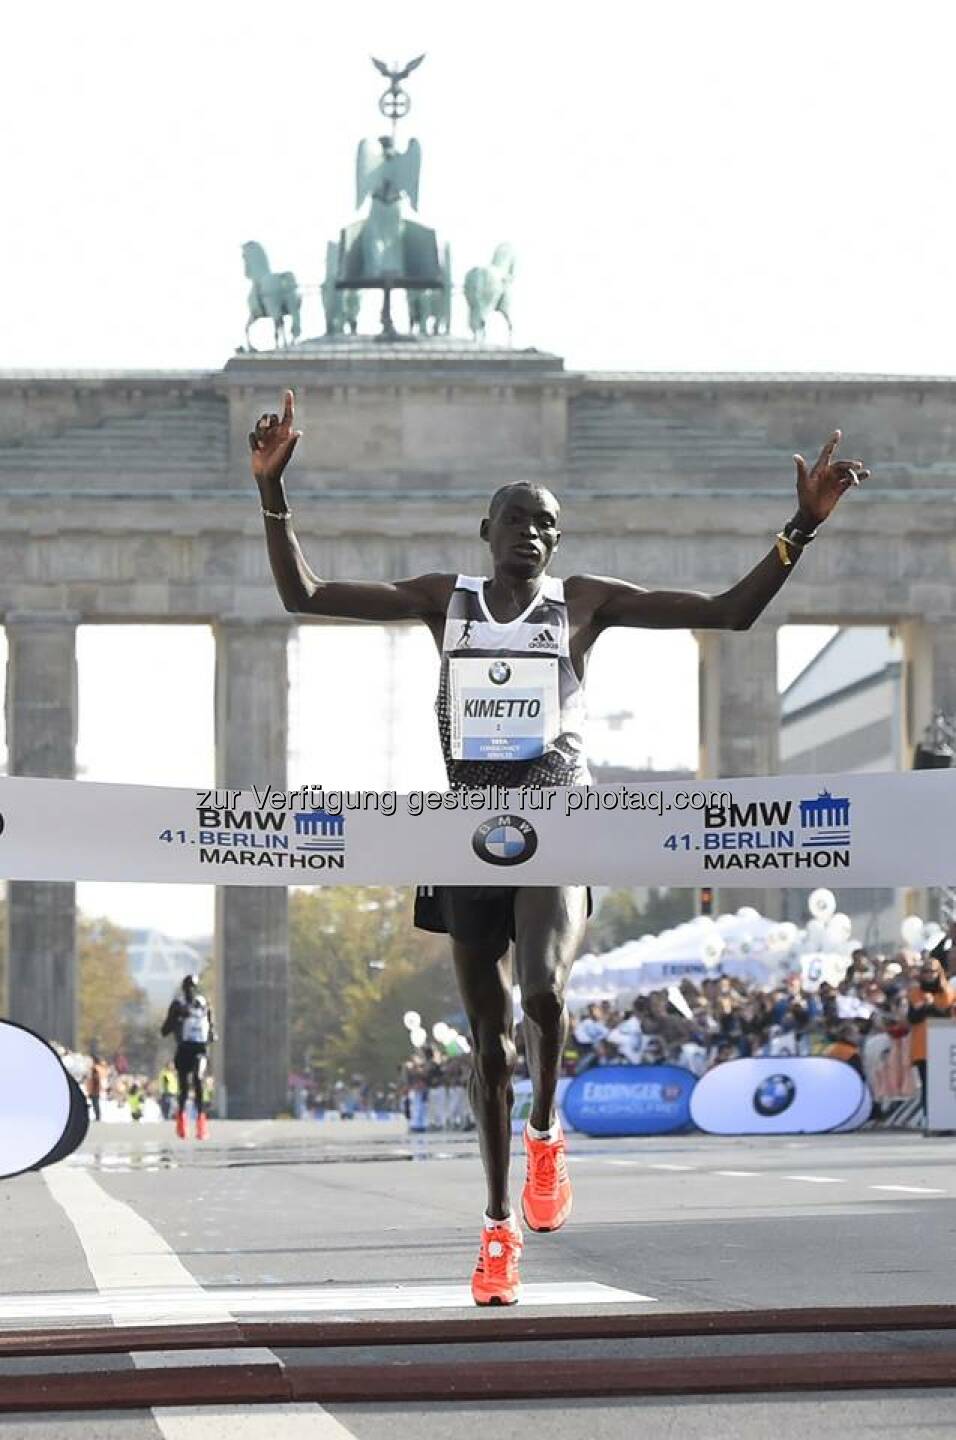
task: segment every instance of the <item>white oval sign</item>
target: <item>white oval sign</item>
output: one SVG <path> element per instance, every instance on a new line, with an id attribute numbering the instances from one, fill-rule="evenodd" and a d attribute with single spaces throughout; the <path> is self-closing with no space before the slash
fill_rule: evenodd
<path id="1" fill-rule="evenodd" d="M 841 1127 L 861 1110 L 865 1092 L 864 1082 L 856 1070 L 844 1062 L 824 1057 L 777 1057 L 740 1059 L 720 1064 L 700 1079 L 691 1096 L 691 1119 L 704 1132 L 726 1135 L 821 1133 Z"/>
<path id="2" fill-rule="evenodd" d="M 58 1144 L 70 1121 L 71 1097 L 68 1075 L 55 1051 L 42 1039 L 31 1031 L 6 1020 L 0 1022 L 0 1178 L 8 1178 L 38 1165 Z"/>

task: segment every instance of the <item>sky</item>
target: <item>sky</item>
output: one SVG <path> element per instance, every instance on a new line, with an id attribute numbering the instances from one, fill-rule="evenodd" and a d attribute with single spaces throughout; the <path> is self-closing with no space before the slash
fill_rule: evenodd
<path id="1" fill-rule="evenodd" d="M 421 218 L 452 245 L 456 279 L 507 239 L 519 255 L 514 295 L 515 344 L 557 352 L 573 370 L 952 373 L 954 348 L 953 13 L 951 5 L 915 0 L 904 8 L 845 0 L 805 0 L 799 7 L 726 0 L 721 4 L 538 1 L 470 12 L 428 0 L 331 6 L 295 0 L 272 12 L 243 0 L 169 0 L 161 7 L 37 0 L 4 11 L 5 68 L 0 93 L 6 199 L 0 246 L 5 285 L 0 370 L 220 368 L 243 338 L 247 289 L 239 249 L 250 238 L 264 243 L 274 269 L 293 269 L 305 293 L 304 334 L 322 332 L 318 293 L 326 241 L 352 218 L 355 144 L 384 128 L 375 105 L 385 84 L 368 60 L 428 57 L 407 83 L 414 106 L 404 131 L 423 145 Z M 294 649 L 290 779 L 408 786 L 440 782 L 429 710 L 435 661 L 423 636 L 309 630 Z M 207 630 L 116 631 L 105 627 L 80 631 L 80 768 L 83 778 L 197 785 L 212 777 L 212 640 Z M 598 719 L 595 753 L 635 764 L 695 764 L 697 656 L 690 635 L 603 637 L 591 668 L 590 703 L 597 717 L 629 710 L 636 718 L 617 731 Z M 210 928 L 211 891 L 81 886 L 82 907 L 183 935 Z M 320 676 L 330 663 L 369 677 L 391 664 L 402 679 L 394 716 L 376 736 L 357 729 L 356 716 L 376 706 L 354 689 L 333 716 L 319 703 Z M 780 662 L 788 679 L 830 632 L 783 632 Z M 788 513 L 791 461 L 781 456 L 781 519 Z M 668 703 L 646 693 L 641 676 L 659 677 Z"/>
<path id="2" fill-rule="evenodd" d="M 239 248 L 249 238 L 265 244 L 274 270 L 291 268 L 305 286 L 320 281 L 326 243 L 352 215 L 355 145 L 383 128 L 376 104 L 384 83 L 367 58 L 428 57 L 407 83 L 414 106 L 405 130 L 423 143 L 421 217 L 451 243 L 458 277 L 506 238 L 517 248 L 516 343 L 557 351 L 575 368 L 604 369 L 951 372 L 953 349 L 953 6 L 914 0 L 905 7 L 853 0 L 803 0 L 798 7 L 736 0 L 622 4 L 620 0 L 541 0 L 469 10 L 431 0 L 365 0 L 358 6 L 290 0 L 275 12 L 245 0 L 165 0 L 161 6 L 35 0 L 4 9 L 1 109 L 6 199 L 0 244 L 5 286 L 0 367 L 218 367 L 242 338 L 246 289 Z M 321 329 L 315 293 L 306 307 L 306 333 Z"/>

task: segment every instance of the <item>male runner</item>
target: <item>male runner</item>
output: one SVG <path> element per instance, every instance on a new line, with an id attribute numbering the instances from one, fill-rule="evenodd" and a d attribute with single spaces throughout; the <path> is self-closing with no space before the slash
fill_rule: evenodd
<path id="1" fill-rule="evenodd" d="M 199 989 L 198 976 L 190 974 L 184 977 L 181 992 L 171 1003 L 161 1030 L 163 1036 L 174 1034 L 177 1042 L 173 1063 L 178 1077 L 178 1112 L 176 1120 L 176 1135 L 184 1139 L 188 1138 L 186 1109 L 191 1084 L 193 1088 L 196 1108 L 196 1139 L 201 1140 L 208 1138 L 208 1120 L 206 1115 L 204 1086 L 208 1059 L 208 1045 L 216 1039 L 211 1006 Z"/>
<path id="2" fill-rule="evenodd" d="M 451 787 L 589 784 L 583 746 L 583 683 L 587 654 L 602 631 L 616 626 L 742 630 L 750 627 L 789 576 L 806 545 L 848 488 L 869 476 L 861 461 L 834 460 L 840 432 L 832 434 L 812 467 L 796 455 L 798 508 L 755 569 L 719 596 L 647 590 L 626 581 L 593 576 L 553 579 L 547 570 L 560 539 L 558 502 L 546 488 L 528 483 L 507 484 L 494 495 L 479 533 L 491 551 L 492 578 L 428 574 L 392 583 L 324 582 L 309 568 L 294 534 L 282 476 L 302 433 L 294 428 L 293 392 L 286 391 L 283 413 L 262 415 L 250 437 L 253 475 L 259 487 L 270 563 L 282 603 L 288 612 L 373 622 L 420 620 L 429 627 L 442 659 L 437 721 Z M 471 1292 L 477 1304 L 510 1304 L 518 1300 L 522 1235 L 513 1214 L 508 1185 L 514 1045 L 511 948 L 524 1011 L 524 1035 L 534 1097 L 524 1141 L 529 1164 L 521 1201 L 525 1223 L 536 1232 L 559 1229 L 571 1211 L 571 1190 L 554 1100 L 568 1024 L 564 989 L 588 919 L 587 887 L 421 887 L 416 902 L 416 925 L 449 932 L 459 987 L 471 1029 L 474 1059 L 472 1094 L 487 1185 L 487 1210 Z M 494 696 L 510 683 L 512 697 L 531 687 L 544 697 L 535 719 L 507 725 L 504 735 L 473 717 L 486 706 L 464 706 L 463 695 Z"/>

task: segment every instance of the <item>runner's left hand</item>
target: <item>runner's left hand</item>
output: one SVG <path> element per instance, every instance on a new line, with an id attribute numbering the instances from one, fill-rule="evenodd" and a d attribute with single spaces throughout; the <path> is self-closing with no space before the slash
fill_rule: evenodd
<path id="1" fill-rule="evenodd" d="M 848 460 L 834 460 L 834 453 L 842 438 L 842 431 L 836 430 L 824 445 L 815 463 L 809 469 L 804 458 L 798 454 L 793 457 L 797 468 L 797 493 L 801 514 L 815 525 L 822 523 L 830 514 L 847 490 L 854 486 L 858 486 L 871 475 L 860 459 Z"/>

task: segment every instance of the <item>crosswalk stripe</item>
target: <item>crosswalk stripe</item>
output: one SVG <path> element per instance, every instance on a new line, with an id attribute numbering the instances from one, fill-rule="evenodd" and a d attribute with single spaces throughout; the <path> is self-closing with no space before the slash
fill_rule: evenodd
<path id="1" fill-rule="evenodd" d="M 130 1324 L 155 1324 L 157 1312 L 149 1299 L 176 1292 L 194 1321 L 231 1321 L 227 1292 L 216 1297 L 205 1291 L 154 1227 L 124 1203 L 107 1194 L 88 1172 L 69 1166 L 52 1166 L 40 1172 L 51 1194 L 74 1227 L 98 1292 L 96 1296 L 57 1296 L 60 1305 L 52 1312 L 46 1310 L 44 1296 L 20 1297 L 35 1307 L 20 1318 L 97 1314 Z M 153 1407 L 151 1415 L 165 1440 L 273 1440 L 280 1432 L 284 1440 L 354 1440 L 353 1433 L 319 1405 L 291 1406 L 278 1422 L 274 1408 L 241 1406 L 182 1410 L 178 1407 Z M 145 1356 L 132 1354 L 134 1366 L 146 1369 L 179 1364 L 177 1356 L 154 1352 Z M 279 1363 L 271 1351 L 257 1352 L 261 1363 Z M 82 1308 L 70 1310 L 67 1301 Z"/>
<path id="2" fill-rule="evenodd" d="M 195 1283 L 190 1287 L 57 1294 L 53 1293 L 8 1296 L 0 1300 L 0 1322 L 110 1318 L 122 1324 L 160 1324 L 182 1319 L 194 1323 L 214 1318 L 220 1321 L 263 1315 L 295 1315 L 299 1314 L 475 1308 L 468 1284 L 265 1287 L 206 1289 Z M 522 1306 L 570 1307 L 628 1303 L 657 1303 L 656 1297 L 592 1282 L 525 1284 L 522 1289 Z"/>

